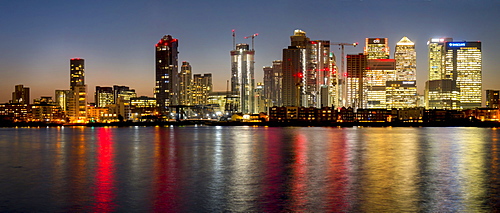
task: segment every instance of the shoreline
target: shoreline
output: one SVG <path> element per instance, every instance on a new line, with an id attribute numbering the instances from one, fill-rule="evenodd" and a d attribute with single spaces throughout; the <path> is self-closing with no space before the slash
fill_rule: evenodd
<path id="1" fill-rule="evenodd" d="M 196 121 L 171 121 L 169 122 L 125 122 L 103 123 L 73 124 L 65 124 L 43 123 L 38 122 L 36 123 L 0 123 L 0 127 L 6 127 L 4 128 L 15 127 L 79 127 L 77 126 L 86 127 L 120 127 L 143 126 L 158 126 L 162 127 L 169 126 L 187 126 L 196 125 L 219 126 L 246 126 L 269 127 L 358 127 L 356 126 L 363 127 L 500 127 L 500 122 L 470 122 L 466 121 L 434 122 L 305 122 L 301 121 L 289 122 L 238 122 L 240 121 L 222 122 Z"/>

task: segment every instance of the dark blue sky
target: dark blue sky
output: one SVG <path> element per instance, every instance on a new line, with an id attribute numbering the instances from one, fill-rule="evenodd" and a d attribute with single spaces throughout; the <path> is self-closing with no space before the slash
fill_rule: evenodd
<path id="1" fill-rule="evenodd" d="M 272 60 L 281 59 L 281 50 L 289 45 L 289 37 L 296 28 L 306 31 L 308 37 L 336 42 L 360 42 L 361 46 L 345 48 L 347 53 L 362 53 L 365 37 L 389 37 L 392 58 L 395 44 L 405 35 L 417 44 L 418 87 L 421 92 L 427 79 L 427 56 L 426 41 L 432 37 L 451 37 L 457 40 L 483 41 L 483 89 L 500 89 L 500 42 L 498 38 L 500 31 L 500 1 L 496 0 L 341 0 L 307 1 L 291 0 L 215 1 L 187 0 L 163 1 L 158 0 L 146 1 L 113 0 L 105 1 L 32 1 L 20 0 L 16 1 L 0 1 L 0 103 L 9 101 L 15 84 L 23 84 L 31 88 L 31 99 L 47 96 L 54 96 L 54 89 L 69 89 L 69 59 L 75 57 L 84 58 L 86 62 L 86 83 L 89 87 L 90 100 L 96 86 L 126 85 L 137 90 L 138 95 L 152 96 L 154 84 L 154 45 L 164 34 L 170 34 L 179 39 L 179 61 L 188 61 L 192 64 L 194 73 L 213 73 L 215 90 L 225 90 L 230 74 L 230 52 L 232 45 L 231 29 L 236 29 L 237 42 L 252 42 L 242 38 L 255 33 L 260 33 L 255 39 L 256 58 L 255 63 L 256 82 L 262 82 L 262 67 L 271 65 Z M 339 59 L 339 47 L 331 47 Z"/>

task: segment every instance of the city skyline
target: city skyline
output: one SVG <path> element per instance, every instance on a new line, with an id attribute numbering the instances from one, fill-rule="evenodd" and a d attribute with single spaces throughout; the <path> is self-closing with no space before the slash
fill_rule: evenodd
<path id="1" fill-rule="evenodd" d="M 8 21 L 0 23 L 5 32 L 0 38 L 0 102 L 9 102 L 14 85 L 21 84 L 32 89 L 29 97 L 54 96 L 54 90 L 68 89 L 68 58 L 84 58 L 86 62 L 86 82 L 88 86 L 88 99 L 92 101 L 95 86 L 126 85 L 137 90 L 138 95 L 152 96 L 154 85 L 154 45 L 162 35 L 169 34 L 179 39 L 179 62 L 188 61 L 192 66 L 192 73 L 213 73 L 214 91 L 226 91 L 226 81 L 230 79 L 230 57 L 228 53 L 232 48 L 232 29 L 236 29 L 236 43 L 251 43 L 250 39 L 243 39 L 244 36 L 260 33 L 255 39 L 255 82 L 263 82 L 263 67 L 272 65 L 272 60 L 280 60 L 282 49 L 289 45 L 289 37 L 296 28 L 307 32 L 308 37 L 335 42 L 360 42 L 359 47 L 346 47 L 346 54 L 363 53 L 363 39 L 373 37 L 388 38 L 391 59 L 396 43 L 405 35 L 415 43 L 417 54 L 417 82 L 419 94 L 423 94 L 424 84 L 427 79 L 427 39 L 437 37 L 452 37 L 456 41 L 466 40 L 471 41 L 477 40 L 483 42 L 483 91 L 489 89 L 498 90 L 500 86 L 497 81 L 500 77 L 495 68 L 500 66 L 499 55 L 494 50 L 500 48 L 500 42 L 494 37 L 500 30 L 495 22 L 500 16 L 495 13 L 500 7 L 495 1 L 484 1 L 480 4 L 463 1 L 423 1 L 334 1 L 328 2 L 316 1 L 304 6 L 296 5 L 297 1 L 288 1 L 287 5 L 270 2 L 257 1 L 253 4 L 237 2 L 226 3 L 193 1 L 187 2 L 174 2 L 169 6 L 176 6 L 168 16 L 155 7 L 167 4 L 160 2 L 146 4 L 127 2 L 120 4 L 93 2 L 80 4 L 58 1 L 49 3 L 29 2 L 7 2 L 2 6 L 0 18 Z M 380 23 L 370 24 L 374 20 L 365 14 L 372 9 L 380 12 Z M 86 12 L 74 17 L 68 10 L 77 6 Z M 330 49 L 340 58 L 339 48 L 334 46 Z M 194 17 L 186 17 L 181 15 L 190 10 Z M 246 12 L 236 9 L 242 7 L 248 8 Z M 205 6 L 215 9 L 203 10 Z M 126 15 L 123 11 L 128 11 L 132 15 Z M 211 17 L 205 24 L 205 17 Z M 225 20 L 233 16 L 234 20 Z"/>

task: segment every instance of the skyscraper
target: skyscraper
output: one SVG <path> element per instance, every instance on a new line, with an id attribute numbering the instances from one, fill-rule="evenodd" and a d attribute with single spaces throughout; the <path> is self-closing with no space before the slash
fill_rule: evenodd
<path id="1" fill-rule="evenodd" d="M 271 67 L 263 67 L 264 73 L 264 89 L 263 94 L 266 101 L 266 107 L 278 106 L 282 106 L 282 75 L 283 77 L 282 70 L 282 60 L 274 60 Z"/>
<path id="2" fill-rule="evenodd" d="M 407 37 L 403 37 L 396 45 L 394 54 L 394 58 L 396 63 L 396 76 L 398 81 L 416 81 L 416 57 L 415 44 L 409 39 Z"/>
<path id="3" fill-rule="evenodd" d="M 179 74 L 179 104 L 182 105 L 191 105 L 192 93 L 191 95 L 192 83 L 192 68 L 188 61 L 184 61 L 181 67 L 181 71 Z"/>
<path id="4" fill-rule="evenodd" d="M 455 42 L 450 38 L 433 38 L 428 41 L 429 51 L 429 80 L 426 84 L 425 94 L 426 108 L 451 109 L 469 109 L 481 106 L 482 88 L 482 65 L 481 42 Z"/>
<path id="5" fill-rule="evenodd" d="M 388 109 L 397 108 L 410 108 L 417 107 L 417 103 L 418 95 L 417 97 L 416 78 L 416 57 L 415 44 L 411 40 L 404 36 L 396 45 L 394 56 L 395 61 L 396 77 L 395 81 L 388 81 L 386 85 L 386 103 Z"/>
<path id="6" fill-rule="evenodd" d="M 238 111 L 245 114 L 251 113 L 255 113 L 254 92 L 255 87 L 254 76 L 254 59 L 255 51 L 249 49 L 249 44 L 237 44 L 235 50 L 230 51 L 231 57 L 231 92 L 238 92 L 239 96 L 239 107 Z"/>
<path id="7" fill-rule="evenodd" d="M 282 71 L 283 75 L 283 79 L 282 84 L 283 88 L 282 93 L 283 105 L 288 106 L 320 107 L 324 105 L 329 105 L 333 104 L 331 97 L 335 94 L 332 88 L 332 58 L 330 54 L 330 42 L 326 40 L 315 40 L 311 41 L 303 30 L 295 30 L 293 36 L 290 36 L 291 44 L 287 49 L 283 49 Z"/>
<path id="8" fill-rule="evenodd" d="M 351 107 L 355 109 L 363 108 L 363 103 L 365 103 L 364 96 L 365 98 L 363 87 L 364 89 L 364 77 L 367 66 L 367 56 L 361 53 L 356 55 L 352 54 L 348 54 L 346 58 L 346 79 L 347 95 L 345 103 L 345 107 Z"/>
<path id="9" fill-rule="evenodd" d="M 85 123 L 87 118 L 87 85 L 85 85 L 85 72 L 84 59 L 78 58 L 71 58 L 70 61 L 70 91 L 71 91 L 68 103 L 68 115 L 71 123 Z"/>
<path id="10" fill-rule="evenodd" d="M 24 87 L 24 85 L 15 85 L 15 90 L 12 94 L 12 100 L 10 101 L 11 103 L 30 104 L 30 90 L 28 87 Z"/>
<path id="11" fill-rule="evenodd" d="M 192 105 L 204 105 L 208 104 L 208 97 L 210 92 L 212 92 L 212 74 L 208 73 L 203 74 L 205 75 L 199 74 L 194 74 L 193 77 L 193 82 L 191 91 L 192 97 L 191 101 Z"/>
<path id="12" fill-rule="evenodd" d="M 389 59 L 389 54 L 388 39 L 386 38 L 366 38 L 365 42 L 364 53 L 366 56 L 367 54 L 367 59 Z"/>
<path id="13" fill-rule="evenodd" d="M 70 90 L 73 90 L 75 86 L 81 86 L 85 85 L 85 74 L 84 59 L 78 58 L 74 58 L 70 59 Z"/>
<path id="14" fill-rule="evenodd" d="M 453 80 L 456 82 L 456 86 L 459 91 L 458 95 L 458 99 L 461 109 L 469 109 L 481 107 L 482 89 L 482 65 L 481 42 L 467 42 L 448 42 L 445 48 L 446 54 L 445 58 L 446 76 L 451 75 Z"/>
<path id="15" fill-rule="evenodd" d="M 363 90 L 362 108 L 386 108 L 386 81 L 396 81 L 395 59 L 368 59 L 366 68 L 364 72 L 363 86 L 361 87 Z"/>
<path id="16" fill-rule="evenodd" d="M 155 45 L 156 57 L 156 84 L 154 92 L 160 114 L 164 114 L 172 110 L 168 107 L 173 106 L 178 104 L 178 40 L 174 38 L 170 35 L 166 35 Z"/>
<path id="17" fill-rule="evenodd" d="M 283 76 L 282 81 L 282 100 L 284 106 L 302 106 L 302 88 L 305 84 L 304 80 L 304 73 L 306 69 L 306 52 L 307 44 L 311 40 L 307 37 L 305 32 L 298 29 L 294 31 L 294 35 L 290 36 L 291 44 L 287 49 L 283 49 L 282 72 Z"/>

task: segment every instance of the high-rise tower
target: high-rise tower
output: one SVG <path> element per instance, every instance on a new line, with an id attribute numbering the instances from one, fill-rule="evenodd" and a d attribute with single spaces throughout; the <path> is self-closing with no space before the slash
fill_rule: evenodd
<path id="1" fill-rule="evenodd" d="M 283 75 L 283 79 L 282 84 L 283 88 L 282 93 L 283 105 L 288 106 L 295 106 L 316 107 L 327 106 L 333 104 L 331 98 L 334 92 L 331 87 L 332 83 L 332 58 L 330 54 L 330 42 L 327 40 L 315 40 L 311 41 L 303 30 L 295 30 L 293 36 L 290 36 L 291 44 L 287 49 L 283 49 L 282 71 Z"/>
<path id="2" fill-rule="evenodd" d="M 193 82 L 192 69 L 191 65 L 187 61 L 183 61 L 185 62 L 182 62 L 181 71 L 179 74 L 179 104 L 182 105 L 191 105 L 192 93 L 191 91 Z"/>
<path id="3" fill-rule="evenodd" d="M 460 42 L 456 42 L 451 38 L 433 38 L 428 41 L 429 53 L 429 81 L 426 82 L 425 97 L 426 108 L 449 109 L 469 109 L 481 106 L 482 82 L 482 63 L 481 42 L 470 42 L 464 41 Z"/>
<path id="4" fill-rule="evenodd" d="M 70 95 L 68 103 L 68 114 L 71 123 L 85 123 L 87 118 L 87 85 L 85 85 L 85 72 L 84 59 L 78 58 L 72 58 L 70 61 Z"/>
<path id="5" fill-rule="evenodd" d="M 155 45 L 156 57 L 156 84 L 154 92 L 157 101 L 158 109 L 161 114 L 171 111 L 170 106 L 178 105 L 178 40 L 174 38 L 170 35 L 166 35 Z"/>
<path id="6" fill-rule="evenodd" d="M 445 48 L 446 54 L 444 63 L 446 68 L 445 72 L 446 76 L 450 76 L 456 82 L 456 86 L 459 91 L 458 95 L 458 99 L 461 109 L 469 109 L 481 107 L 482 101 L 482 63 L 481 42 L 477 41 L 471 42 L 462 41 L 464 42 L 448 42 Z"/>
<path id="7" fill-rule="evenodd" d="M 231 91 L 239 93 L 239 109 L 236 111 L 246 114 L 250 113 L 255 113 L 254 92 L 255 87 L 254 78 L 254 59 L 255 51 L 249 49 L 249 44 L 237 44 L 235 50 L 230 51 L 231 57 Z"/>
<path id="8" fill-rule="evenodd" d="M 70 61 L 70 89 L 72 89 L 76 86 L 81 86 L 85 85 L 85 72 L 84 59 L 78 58 L 72 58 Z"/>
<path id="9" fill-rule="evenodd" d="M 396 76 L 398 81 L 416 81 L 416 57 L 415 44 L 411 40 L 404 36 L 396 45 L 394 54 L 394 58 L 396 62 Z"/>
<path id="10" fill-rule="evenodd" d="M 365 103 L 364 96 L 365 96 L 363 88 L 364 88 L 364 76 L 366 71 L 367 65 L 367 55 L 361 54 L 355 55 L 348 54 L 346 58 L 346 83 L 347 93 L 345 107 L 351 107 L 356 109 L 363 108 L 363 103 Z"/>
<path id="11" fill-rule="evenodd" d="M 389 54 L 388 39 L 386 38 L 366 38 L 364 52 L 365 55 L 367 55 L 367 59 L 389 59 Z"/>

